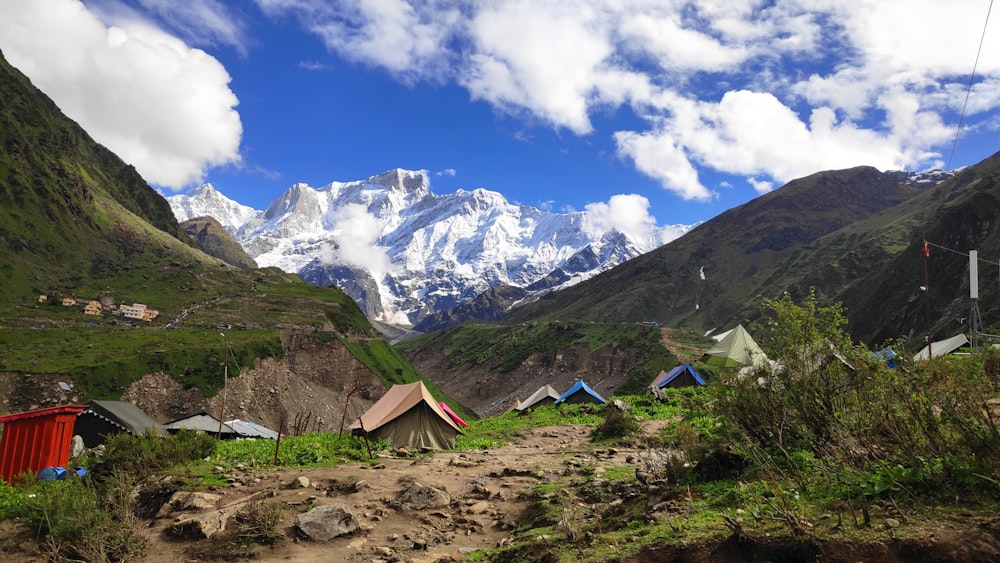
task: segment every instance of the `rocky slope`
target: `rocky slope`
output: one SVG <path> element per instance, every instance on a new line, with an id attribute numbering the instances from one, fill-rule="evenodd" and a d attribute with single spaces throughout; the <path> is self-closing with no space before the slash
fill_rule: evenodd
<path id="1" fill-rule="evenodd" d="M 232 370 L 224 391 L 208 399 L 195 389 L 187 387 L 168 375 L 160 373 L 148 374 L 127 388 L 121 399 L 134 403 L 161 423 L 204 411 L 219 417 L 222 412 L 227 420 L 237 418 L 256 422 L 276 430 L 283 425 L 287 433 L 297 421 L 303 424 L 308 420 L 308 430 L 339 432 L 343 419 L 348 425 L 384 394 L 385 385 L 345 347 L 337 340 L 322 342 L 296 330 L 288 330 L 281 335 L 285 358 L 257 360 L 254 365 Z"/>

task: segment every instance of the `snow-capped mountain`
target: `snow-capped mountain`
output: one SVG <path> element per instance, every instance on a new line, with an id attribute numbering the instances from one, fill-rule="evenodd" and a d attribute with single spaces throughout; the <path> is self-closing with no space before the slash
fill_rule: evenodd
<path id="1" fill-rule="evenodd" d="M 198 217 L 210 216 L 218 221 L 230 234 L 235 236 L 237 228 L 261 213 L 251 207 L 240 204 L 227 198 L 220 193 L 210 184 L 204 184 L 181 195 L 166 197 L 180 223 Z"/>
<path id="2" fill-rule="evenodd" d="M 439 195 L 432 193 L 425 172 L 396 169 L 360 181 L 332 183 L 317 189 L 304 184 L 295 184 L 261 212 L 230 200 L 206 184 L 187 193 L 167 198 L 179 221 L 206 215 L 214 217 L 231 233 L 260 267 L 276 266 L 317 285 L 337 285 L 356 300 L 371 320 L 406 327 L 472 299 L 490 287 L 507 286 L 543 291 L 579 282 L 680 236 L 693 226 L 618 225 L 595 211 L 556 213 L 511 203 L 498 193 L 482 189 Z"/>

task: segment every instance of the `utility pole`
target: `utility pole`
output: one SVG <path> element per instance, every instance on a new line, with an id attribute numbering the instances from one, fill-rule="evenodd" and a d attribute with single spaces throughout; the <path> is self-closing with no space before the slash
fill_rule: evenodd
<path id="1" fill-rule="evenodd" d="M 226 394 L 228 378 L 228 359 L 227 354 L 229 350 L 228 339 L 224 333 L 220 332 L 220 334 L 224 340 L 223 361 L 224 359 L 224 384 L 222 392 L 222 402 L 219 423 L 219 429 L 217 435 L 217 439 L 221 439 L 221 435 L 224 423 L 226 402 Z"/>

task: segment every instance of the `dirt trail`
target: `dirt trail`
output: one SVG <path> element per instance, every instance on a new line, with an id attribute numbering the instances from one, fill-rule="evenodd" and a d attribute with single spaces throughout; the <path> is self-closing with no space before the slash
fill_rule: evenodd
<path id="1" fill-rule="evenodd" d="M 385 457 L 375 467 L 352 462 L 325 468 L 249 471 L 240 478 L 250 484 L 223 488 L 219 506 L 228 505 L 265 490 L 273 492 L 272 500 L 290 507 L 284 511 L 280 526 L 286 536 L 273 547 L 260 549 L 255 560 L 307 562 L 333 561 L 354 562 L 390 561 L 431 562 L 447 556 L 459 560 L 476 549 L 494 547 L 507 540 L 530 501 L 525 495 L 542 480 L 563 475 L 569 467 L 625 465 L 634 452 L 622 449 L 588 451 L 590 427 L 570 425 L 527 430 L 519 441 L 495 449 L 471 452 L 446 452 L 409 458 Z M 336 503 L 347 505 L 361 523 L 358 532 L 323 543 L 296 538 L 294 527 L 295 516 L 310 507 Z M 179 514 L 149 521 L 146 562 L 159 563 L 209 560 L 210 540 L 188 541 L 175 540 L 166 531 Z M 397 499 L 415 482 L 445 491 L 452 501 L 446 506 L 419 510 L 402 508 Z M 312 485 L 307 488 L 286 488 L 287 483 L 304 476 Z"/>

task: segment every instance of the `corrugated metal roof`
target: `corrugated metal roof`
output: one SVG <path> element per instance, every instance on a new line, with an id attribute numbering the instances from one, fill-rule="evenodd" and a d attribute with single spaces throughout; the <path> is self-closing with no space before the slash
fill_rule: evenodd
<path id="1" fill-rule="evenodd" d="M 271 439 L 277 439 L 278 432 L 249 421 L 244 421 L 237 419 L 233 419 L 224 423 L 233 429 L 240 437 L 255 437 Z"/>
<path id="2" fill-rule="evenodd" d="M 80 415 L 91 414 L 99 417 L 133 434 L 142 435 L 150 431 L 157 435 L 162 434 L 162 428 L 157 422 L 135 404 L 127 402 L 119 401 L 93 400 L 88 405 L 87 409 Z"/>
<path id="3" fill-rule="evenodd" d="M 165 430 L 174 430 L 187 429 L 201 431 L 211 434 L 220 433 L 220 421 L 212 415 L 204 412 L 182 418 L 163 425 Z M 221 434 L 238 434 L 233 428 L 225 424 L 221 424 Z"/>

